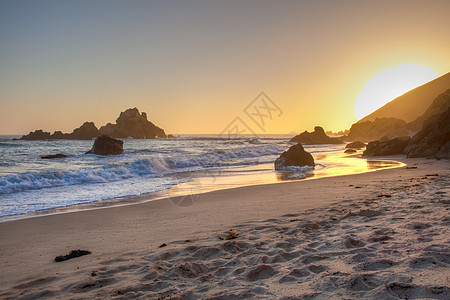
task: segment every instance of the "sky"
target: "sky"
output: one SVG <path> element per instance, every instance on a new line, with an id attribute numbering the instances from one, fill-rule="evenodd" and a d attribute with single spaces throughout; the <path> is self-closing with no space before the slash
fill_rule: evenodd
<path id="1" fill-rule="evenodd" d="M 99 127 L 115 120 L 121 111 L 134 106 L 147 113 L 149 120 L 172 134 L 219 134 L 236 119 L 256 133 L 286 133 L 310 130 L 316 125 L 335 131 L 349 128 L 356 120 L 354 103 L 366 84 L 378 73 L 401 64 L 416 64 L 428 67 L 440 76 L 450 71 L 450 20 L 448 16 L 450 1 L 382 1 L 320 1 L 209 0 L 201 1 L 142 1 L 92 0 L 86 1 L 0 0 L 0 134 L 24 134 L 36 129 L 69 132 L 86 121 L 93 121 Z M 267 97 L 265 101 L 278 109 L 263 125 L 255 121 L 256 115 L 246 114 L 260 99 L 261 92 Z"/>

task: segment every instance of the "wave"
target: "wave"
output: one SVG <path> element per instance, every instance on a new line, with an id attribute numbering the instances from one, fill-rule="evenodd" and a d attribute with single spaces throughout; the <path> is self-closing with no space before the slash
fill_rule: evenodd
<path id="1" fill-rule="evenodd" d="M 55 171 L 53 170 L 27 172 L 0 176 L 0 194 L 6 194 L 69 185 L 78 185 L 115 182 L 144 176 L 153 177 L 183 172 L 199 171 L 205 169 L 218 168 L 226 166 L 235 166 L 264 163 L 273 161 L 273 156 L 284 151 L 283 147 L 276 145 L 256 145 L 249 147 L 240 147 L 232 149 L 212 149 L 205 153 L 193 155 L 194 154 L 181 155 L 178 153 L 172 155 L 157 153 L 143 155 L 134 155 L 130 157 L 134 161 L 115 163 L 111 163 L 100 166 L 89 168 L 62 170 Z"/>

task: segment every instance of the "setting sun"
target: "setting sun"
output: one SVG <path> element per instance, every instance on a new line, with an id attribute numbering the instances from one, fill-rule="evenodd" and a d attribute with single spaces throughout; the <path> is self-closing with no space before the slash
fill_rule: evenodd
<path id="1" fill-rule="evenodd" d="M 360 119 L 371 113 L 397 97 L 425 83 L 434 79 L 438 76 L 436 72 L 425 66 L 413 64 L 404 64 L 390 68 L 379 73 L 372 78 L 365 86 L 359 95 L 355 103 L 355 112 L 357 119 Z"/>

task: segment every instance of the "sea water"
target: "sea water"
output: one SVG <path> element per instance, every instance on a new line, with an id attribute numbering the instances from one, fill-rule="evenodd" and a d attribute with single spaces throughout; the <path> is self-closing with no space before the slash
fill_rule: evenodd
<path id="1" fill-rule="evenodd" d="M 343 154 L 344 145 L 323 145 L 305 146 L 305 149 L 313 155 L 316 161 L 316 168 L 296 168 L 282 172 L 274 171 L 273 164 L 276 158 L 291 145 L 289 141 L 292 136 L 286 135 L 267 135 L 256 138 L 242 136 L 235 139 L 222 139 L 214 136 L 198 135 L 187 135 L 172 139 L 124 139 L 124 153 L 119 155 L 105 156 L 84 153 L 93 146 L 93 141 L 54 140 L 38 141 L 13 140 L 14 136 L 0 136 L 0 218 L 23 215 L 39 211 L 88 203 L 104 200 L 140 196 L 147 199 L 154 193 L 168 190 L 180 194 L 192 193 L 193 186 L 191 182 L 195 182 L 194 192 L 253 184 L 270 183 L 282 180 L 298 180 L 306 178 L 355 173 L 370 170 L 370 164 L 365 160 L 358 158 L 351 158 Z M 64 153 L 68 158 L 50 159 L 41 159 L 42 155 Z"/>

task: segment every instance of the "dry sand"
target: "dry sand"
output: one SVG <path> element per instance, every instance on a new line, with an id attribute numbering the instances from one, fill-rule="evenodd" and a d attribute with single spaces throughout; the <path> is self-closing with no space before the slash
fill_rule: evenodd
<path id="1" fill-rule="evenodd" d="M 131 299 L 239 299 L 243 298 L 296 299 L 450 299 L 450 215 L 450 162 L 418 159 L 399 159 L 409 165 L 404 167 L 361 174 L 285 183 L 245 187 L 202 194 L 193 206 L 185 207 L 173 206 L 173 201 L 162 200 L 132 205 L 33 218 L 0 224 L 0 298 L 29 299 L 41 298 L 78 299 L 110 298 Z M 88 249 L 92 254 L 57 263 L 53 258 L 74 249 Z M 236 239 L 226 240 L 231 230 L 239 235 Z"/>

